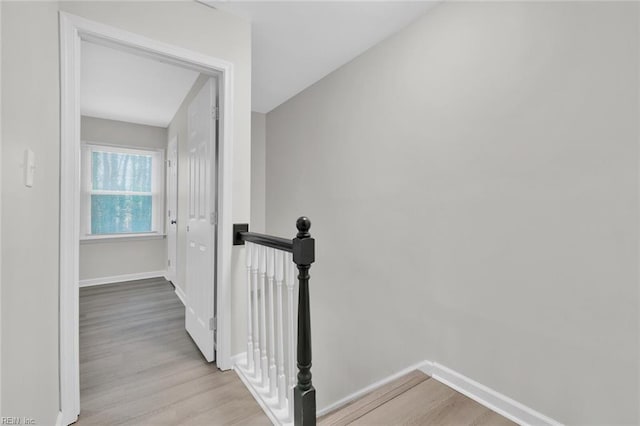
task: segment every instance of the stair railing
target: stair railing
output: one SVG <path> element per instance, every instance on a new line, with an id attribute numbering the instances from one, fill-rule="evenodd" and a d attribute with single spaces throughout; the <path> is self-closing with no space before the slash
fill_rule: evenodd
<path id="1" fill-rule="evenodd" d="M 315 241 L 309 233 L 311 222 L 307 217 L 301 217 L 295 222 L 298 232 L 295 238 L 289 239 L 249 232 L 247 224 L 234 224 L 234 245 L 246 245 L 247 289 L 247 354 L 245 363 L 239 366 L 241 376 L 256 398 L 261 399 L 261 404 L 273 420 L 281 424 L 311 426 L 316 424 L 316 403 L 311 371 L 312 360 L 309 289 L 309 270 L 315 259 Z M 298 301 L 294 302 L 295 285 L 294 266 L 298 269 L 297 281 Z M 294 361 L 293 348 L 297 345 L 297 377 L 294 377 Z M 297 321 L 297 344 L 294 340 L 294 328 Z M 283 292 L 283 282 L 287 285 L 286 298 Z M 296 307 L 298 320 L 294 322 Z"/>

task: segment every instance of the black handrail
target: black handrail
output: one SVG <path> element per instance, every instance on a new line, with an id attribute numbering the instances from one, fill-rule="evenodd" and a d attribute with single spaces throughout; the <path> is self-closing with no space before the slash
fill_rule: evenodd
<path id="1" fill-rule="evenodd" d="M 258 233 L 248 232 L 244 232 L 240 231 L 238 234 L 239 238 L 244 242 L 250 242 L 280 250 L 292 253 L 293 251 L 293 244 L 292 240 Z"/>
<path id="2" fill-rule="evenodd" d="M 315 259 L 315 240 L 310 235 L 309 230 L 311 226 L 310 220 L 303 216 L 296 221 L 297 235 L 292 240 L 248 231 L 248 224 L 234 224 L 233 230 L 234 238 L 234 245 L 243 245 L 246 241 L 292 253 L 293 261 L 297 266 L 299 273 L 298 278 L 299 284 L 297 362 L 298 369 L 297 384 L 294 390 L 294 425 L 299 426 L 316 426 L 316 406 L 315 389 L 312 384 L 311 366 L 312 362 L 309 286 L 309 270 Z"/>

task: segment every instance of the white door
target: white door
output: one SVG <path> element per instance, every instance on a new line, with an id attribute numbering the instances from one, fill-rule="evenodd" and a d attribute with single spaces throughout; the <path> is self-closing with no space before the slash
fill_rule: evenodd
<path id="1" fill-rule="evenodd" d="M 187 224 L 186 305 L 186 329 L 209 362 L 215 361 L 214 327 L 215 269 L 215 247 L 216 165 L 215 157 L 216 135 L 214 111 L 217 94 L 215 80 L 211 77 L 188 106 L 188 205 Z"/>
<path id="2" fill-rule="evenodd" d="M 167 201 L 166 205 L 167 211 L 167 277 L 175 286 L 179 287 L 182 293 L 184 283 L 176 283 L 177 242 L 177 172 L 178 142 L 176 136 L 169 141 L 167 148 Z"/>

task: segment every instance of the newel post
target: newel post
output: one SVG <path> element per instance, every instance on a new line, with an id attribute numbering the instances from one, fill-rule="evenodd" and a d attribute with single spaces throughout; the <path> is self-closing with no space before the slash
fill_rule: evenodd
<path id="1" fill-rule="evenodd" d="M 298 369 L 297 384 L 294 390 L 294 424 L 306 426 L 316 424 L 316 409 L 315 390 L 312 384 L 312 377 L 311 370 L 312 360 L 309 293 L 309 269 L 315 258 L 315 241 L 309 234 L 311 223 L 307 217 L 300 217 L 295 224 L 298 230 L 297 236 L 293 240 L 293 261 L 297 266 L 299 273 L 298 277 L 299 283 L 297 362 Z"/>

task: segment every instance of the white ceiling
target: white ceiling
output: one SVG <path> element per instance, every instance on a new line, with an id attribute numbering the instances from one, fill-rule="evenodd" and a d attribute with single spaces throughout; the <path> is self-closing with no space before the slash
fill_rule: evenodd
<path id="1" fill-rule="evenodd" d="M 167 127 L 200 73 L 194 71 L 99 45 L 83 41 L 81 48 L 81 115 L 162 127 Z"/>
<path id="2" fill-rule="evenodd" d="M 438 1 L 281 1 L 248 1 L 223 2 L 212 0 L 204 0 L 201 2 L 245 18 L 252 22 L 252 110 L 266 113 L 381 41 L 405 27 L 435 5 Z"/>

